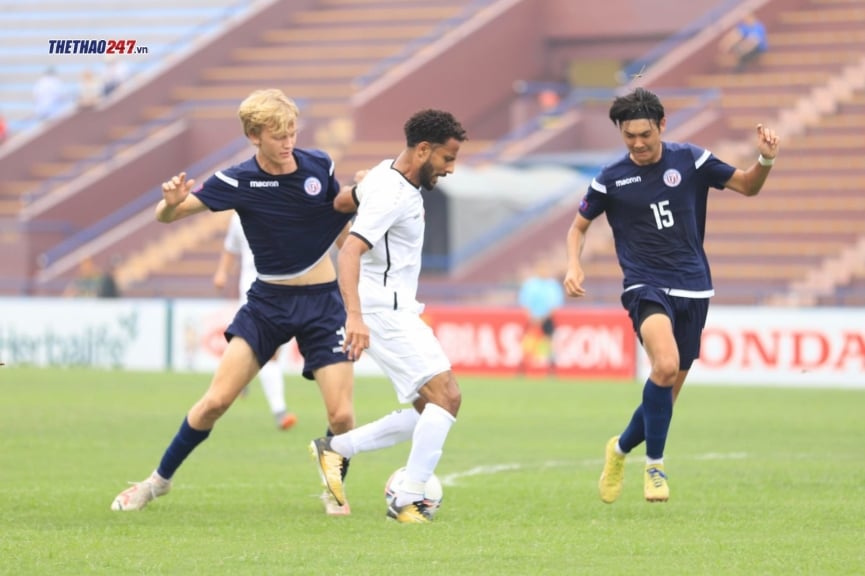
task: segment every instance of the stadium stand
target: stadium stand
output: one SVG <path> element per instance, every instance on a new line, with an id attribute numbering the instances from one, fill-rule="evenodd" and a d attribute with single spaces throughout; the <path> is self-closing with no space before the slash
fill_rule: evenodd
<path id="1" fill-rule="evenodd" d="M 373 65 L 382 61 L 382 55 L 397 59 L 408 42 L 437 35 L 437 26 L 462 14 L 467 0 L 453 0 L 431 10 L 416 2 L 326 0 L 318 3 L 284 3 L 291 9 L 279 11 L 285 23 L 279 28 L 277 18 L 260 18 L 254 34 L 244 37 L 233 30 L 230 37 L 235 40 L 212 64 L 195 68 L 195 73 L 183 75 L 185 81 L 172 83 L 168 97 L 159 105 L 149 100 L 142 113 L 107 131 L 116 141 L 100 146 L 79 143 L 63 152 L 75 159 L 34 162 L 31 172 L 36 189 L 20 181 L 8 183 L 4 191 L 23 199 L 25 217 L 31 219 L 61 212 L 66 199 L 80 203 L 85 196 L 95 197 L 92 174 L 101 173 L 105 178 L 123 155 L 143 157 L 142 147 L 162 151 L 174 160 L 151 158 L 149 164 L 163 173 L 177 171 L 188 165 L 177 161 L 196 156 L 181 151 L 184 139 L 199 138 L 197 157 L 212 150 L 220 139 L 211 135 L 218 133 L 237 135 L 236 107 L 239 100 L 255 88 L 277 84 L 299 100 L 304 114 L 304 130 L 316 138 L 301 144 L 333 148 L 339 143 L 325 137 L 336 126 L 350 124 L 349 97 L 353 91 L 353 79 L 363 72 L 374 72 Z M 64 262 L 63 273 L 67 273 L 71 264 L 62 251 L 82 253 L 71 241 L 50 246 L 57 240 L 71 236 L 86 240 L 107 225 L 131 198 L 103 194 L 99 203 L 84 217 L 73 221 L 64 215 L 66 226 L 38 245 L 41 269 L 37 275 L 37 290 L 51 293 L 62 283 L 57 262 Z M 142 294 L 164 294 L 161 288 L 140 286 L 124 287 Z M 198 265 L 169 265 L 186 272 L 203 268 Z M 70 178 L 54 178 L 53 187 L 43 181 L 60 172 Z M 203 277 L 197 279 L 198 290 L 204 290 Z M 384 47 L 378 38 L 390 38 Z M 118 273 L 123 277 L 123 264 Z"/>
<path id="2" fill-rule="evenodd" d="M 206 175 L 203 157 L 212 158 L 211 168 L 250 151 L 232 152 L 218 149 L 236 135 L 236 102 L 252 89 L 273 81 L 301 100 L 305 122 L 301 145 L 325 147 L 334 157 L 342 180 L 399 149 L 401 143 L 393 139 L 408 109 L 431 103 L 454 110 L 472 128 L 464 159 L 479 164 L 505 161 L 516 163 L 556 154 L 579 169 L 594 169 L 606 154 L 620 146 L 605 117 L 608 98 L 564 98 L 554 118 L 535 118 L 533 132 L 511 133 L 508 116 L 514 78 L 545 78 L 531 45 L 550 45 L 542 36 L 529 37 L 524 24 L 536 8 L 533 1 L 449 0 L 430 7 L 416 0 L 311 0 L 264 3 L 255 14 L 231 23 L 231 33 L 200 48 L 102 112 L 98 123 L 111 127 L 111 138 L 93 136 L 79 126 L 73 146 L 62 122 L 57 127 L 64 153 L 52 153 L 49 145 L 37 161 L 16 160 L 0 196 L 0 209 L 14 214 L 29 187 L 32 211 L 43 194 L 32 194 L 32 183 L 101 153 L 102 181 L 97 180 L 93 163 L 78 176 L 69 197 L 91 208 L 85 216 L 62 201 L 28 223 L 29 247 L 16 259 L 31 271 L 35 286 L 10 288 L 50 294 L 74 268 L 75 258 L 91 251 L 108 254 L 96 234 L 118 237 L 112 247 L 127 258 L 117 271 L 131 295 L 208 295 L 224 225 L 216 219 L 189 223 L 197 232 L 168 231 L 151 223 L 124 237 L 125 224 L 150 213 L 150 206 L 108 227 L 108 223 L 159 179 L 152 176 L 127 194 L 110 194 L 114 186 L 106 183 L 112 164 L 127 159 L 136 176 L 171 173 L 194 164 Z M 693 27 L 672 45 L 655 38 L 661 49 L 639 81 L 664 95 L 674 137 L 704 144 L 726 160 L 749 162 L 750 133 L 756 120 L 796 128 L 785 136 L 783 157 L 762 197 L 750 201 L 717 192 L 713 197 L 707 242 L 718 289 L 717 303 L 737 303 L 851 300 L 861 277 L 852 264 L 834 274 L 833 285 L 816 287 L 805 282 L 815 269 L 842 269 L 861 234 L 861 206 L 852 200 L 863 179 L 863 165 L 855 155 L 856 127 L 862 131 L 862 97 L 855 78 L 865 46 L 861 28 L 863 7 L 848 0 L 728 0 L 712 20 Z M 450 274 L 430 274 L 422 284 L 425 299 L 501 300 L 511 297 L 520 271 L 540 255 L 561 254 L 565 234 L 583 190 L 575 190 L 538 215 L 537 211 L 487 243 Z M 743 11 L 755 9 L 769 29 L 771 48 L 752 69 L 736 74 L 715 61 L 715 42 Z M 591 303 L 604 304 L 617 300 L 621 281 L 608 238 L 595 227 L 589 252 Z M 486 66 L 485 83 L 468 97 L 452 86 L 473 85 L 467 76 L 490 60 L 492 51 L 510 66 Z M 645 66 L 635 51 L 623 57 L 625 80 Z M 522 43 L 501 43 L 521 30 Z M 24 176 L 19 166 L 27 165 L 39 175 Z M 95 121 L 85 113 L 76 115 L 81 123 Z M 449 84 L 437 81 L 443 74 L 455 78 Z"/>
<path id="3" fill-rule="evenodd" d="M 752 68 L 740 74 L 714 63 L 713 44 L 707 39 L 666 75 L 645 82 L 663 96 L 664 91 L 684 86 L 719 90 L 717 100 L 706 107 L 714 120 L 704 123 L 693 137 L 684 130 L 682 138 L 702 143 L 723 158 L 743 165 L 751 161 L 754 125 L 761 120 L 784 131 L 783 157 L 760 198 L 746 201 L 731 194 L 714 192 L 710 197 L 707 249 L 712 261 L 718 302 L 729 304 L 774 303 L 808 304 L 816 302 L 815 290 L 823 294 L 821 303 L 831 303 L 834 283 L 813 286 L 806 281 L 810 276 L 826 278 L 826 270 L 844 269 L 837 262 L 862 236 L 863 201 L 858 197 L 865 175 L 865 164 L 855 149 L 856 127 L 861 125 L 857 88 L 865 78 L 865 38 L 860 31 L 865 8 L 845 0 L 815 0 L 803 2 L 769 2 L 760 16 L 769 28 L 771 50 Z M 559 249 L 574 213 L 551 213 L 544 224 L 536 223 L 495 249 L 478 265 L 460 276 L 467 282 L 514 282 L 513 268 L 501 256 L 516 251 L 535 256 Z M 587 251 L 587 283 L 594 303 L 617 302 L 622 283 L 610 237 Z M 848 302 L 853 288 L 841 288 Z M 840 280 L 855 278 L 839 271 Z M 810 55 L 795 65 L 801 54 Z"/>

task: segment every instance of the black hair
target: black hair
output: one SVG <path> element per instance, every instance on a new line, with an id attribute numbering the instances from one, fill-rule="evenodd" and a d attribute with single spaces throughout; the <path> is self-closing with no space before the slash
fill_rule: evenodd
<path id="1" fill-rule="evenodd" d="M 435 144 L 445 144 L 451 137 L 463 143 L 467 138 L 466 131 L 451 113 L 439 110 L 427 109 L 416 113 L 404 124 L 404 130 L 407 147 L 413 147 L 422 142 L 427 142 Z"/>
<path id="2" fill-rule="evenodd" d="M 664 108 L 658 96 L 645 88 L 639 87 L 630 93 L 623 96 L 616 97 L 609 110 L 609 117 L 616 126 L 620 126 L 623 122 L 636 119 L 647 119 L 659 126 L 665 115 Z"/>

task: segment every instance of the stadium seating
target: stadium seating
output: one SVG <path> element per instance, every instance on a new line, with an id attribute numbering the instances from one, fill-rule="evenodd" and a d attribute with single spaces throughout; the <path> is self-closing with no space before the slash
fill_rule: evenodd
<path id="1" fill-rule="evenodd" d="M 73 108 L 79 92 L 82 72 L 89 69 L 98 75 L 105 65 L 105 56 L 94 54 L 51 54 L 48 39 L 135 39 L 141 52 L 122 56 L 131 76 L 157 66 L 170 52 L 177 52 L 193 38 L 220 27 L 226 16 L 244 11 L 247 5 L 236 0 L 189 0 L 179 3 L 168 0 L 129 0 L 120 4 L 98 0 L 70 0 L 64 3 L 53 0 L 33 0 L 4 7 L 4 25 L 0 31 L 0 74 L 4 79 L 0 92 L 0 109 L 5 113 L 12 134 L 29 130 L 39 122 L 33 116 L 32 90 L 36 81 L 46 68 L 53 67 L 67 88 L 67 106 Z"/>
<path id="2" fill-rule="evenodd" d="M 375 162 L 383 157 L 379 151 L 387 148 L 385 154 L 394 154 L 402 147 L 402 143 L 358 143 L 347 149 L 352 140 L 350 96 L 356 91 L 355 80 L 384 59 L 398 57 L 408 44 L 428 35 L 445 21 L 459 17 L 470 0 L 449 0 L 431 8 L 416 0 L 397 2 L 390 0 L 326 0 L 295 15 L 290 26 L 265 30 L 255 41 L 234 48 L 229 59 L 220 65 L 203 68 L 194 82 L 178 86 L 172 92 L 173 100 L 192 109 L 192 117 L 236 121 L 236 103 L 253 90 L 266 86 L 280 87 L 300 101 L 304 133 L 299 145 L 325 148 L 337 160 L 338 176 L 344 181 L 350 180 L 356 170 L 371 166 L 370 150 L 376 151 Z M 163 267 L 154 267 L 145 278 L 137 278 L 125 286 L 126 292 L 139 295 L 173 293 L 177 290 L 189 293 L 211 294 L 210 279 L 215 268 L 225 227 L 215 226 L 208 236 Z M 221 101 L 215 105 L 203 107 L 195 103 L 210 100 Z M 476 149 L 485 144 L 473 143 Z"/>
<path id="3" fill-rule="evenodd" d="M 689 61 L 681 68 L 697 70 L 685 75 L 674 72 L 658 91 L 675 88 L 674 82 L 695 88 L 717 88 L 721 94 L 713 106 L 720 120 L 689 139 L 704 145 L 726 160 L 745 167 L 754 161 L 754 127 L 759 121 L 782 130 L 782 155 L 760 197 L 746 200 L 731 192 L 711 191 L 706 246 L 712 265 L 718 304 L 777 303 L 811 273 L 824 267 L 862 237 L 865 202 L 860 198 L 865 169 L 857 141 L 865 119 L 865 97 L 849 85 L 848 78 L 865 76 L 865 33 L 861 31 L 865 8 L 845 0 L 812 0 L 792 9 L 768 9 L 761 16 L 769 27 L 770 50 L 750 68 L 738 73 L 712 62 L 709 48 L 690 58 L 711 62 L 700 67 Z M 535 259 L 560 248 L 576 207 L 568 214 L 552 213 L 543 225 L 527 227 L 523 233 L 505 241 L 509 249 L 490 248 L 499 258 L 485 258 L 476 270 L 466 271 L 462 277 L 473 282 L 482 277 L 494 281 L 516 283 L 515 258 L 500 258 L 518 247 L 519 252 Z M 606 242 L 586 251 L 584 261 L 592 304 L 617 302 L 621 288 L 621 273 L 616 263 L 611 237 L 605 234 Z M 846 275 L 850 282 L 838 289 L 840 299 L 852 301 L 859 275 Z M 815 303 L 817 298 L 792 298 L 795 303 Z M 835 295 L 826 293 L 818 301 L 829 304 Z M 832 93 L 830 105 L 825 106 L 826 92 Z M 602 226 L 595 225 L 591 233 L 598 234 Z"/>
<path id="4" fill-rule="evenodd" d="M 782 156 L 762 196 L 746 200 L 728 192 L 712 192 L 707 243 L 718 290 L 717 303 L 763 303 L 794 289 L 794 284 L 844 251 L 861 235 L 862 206 L 855 197 L 865 175 L 856 149 L 865 118 L 865 99 L 859 89 L 832 95 L 833 107 L 808 115 L 802 103 L 822 100 L 814 93 L 838 85 L 846 68 L 860 64 L 865 51 L 862 6 L 848 0 L 803 0 L 799 2 L 770 1 L 760 15 L 769 27 L 771 48 L 753 68 L 737 74 L 712 61 L 705 50 L 684 63 L 674 85 L 666 81 L 658 89 L 718 90 L 718 98 L 706 108 L 706 129 L 688 138 L 741 165 L 751 161 L 753 125 L 757 122 L 801 126 L 805 133 L 785 135 Z M 204 65 L 173 86 L 164 102 L 149 102 L 139 115 L 114 124 L 109 138 L 120 139 L 143 131 L 157 131 L 184 106 L 184 121 L 236 123 L 236 100 L 269 82 L 301 100 L 304 122 L 301 145 L 325 147 L 337 160 L 340 179 L 349 180 L 355 171 L 399 150 L 401 142 L 378 139 L 358 140 L 353 132 L 351 97 L 358 89 L 360 79 L 416 48 L 416 42 L 466 11 L 471 0 L 447 0 L 432 6 L 416 0 L 322 0 L 296 9 L 289 23 L 264 27 L 231 46 L 225 58 Z M 129 269 L 120 268 L 131 295 L 210 294 L 210 274 L 215 265 L 224 225 L 214 220 L 198 224 L 194 243 L 170 240 L 183 229 L 161 230 L 148 249 L 137 251 L 127 243 Z M 483 287 L 491 297 L 516 284 L 517 272 L 542 253 L 562 253 L 563 240 L 583 190 L 575 190 L 573 198 L 478 256 L 473 267 L 449 278 L 428 278 L 421 288 L 447 293 L 449 298 L 476 298 L 476 288 Z M 34 165 L 32 179 L 14 178 L 5 183 L 0 200 L 0 217 L 20 209 L 22 198 L 39 179 L 57 175 L 104 155 L 110 141 L 82 141 Z M 600 221 L 593 229 L 593 243 L 586 255 L 593 304 L 616 302 L 622 282 L 608 237 Z M 664 98 L 670 115 L 695 105 L 693 96 Z M 467 143 L 464 157 L 496 147 L 487 136 Z M 850 300 L 860 275 L 839 275 L 843 297 Z M 162 258 L 168 245 L 185 245 L 184 251 Z M 468 288 L 454 288 L 452 280 L 463 282 Z M 111 157 L 122 152 L 115 144 Z M 522 147 L 518 156 L 532 152 Z"/>

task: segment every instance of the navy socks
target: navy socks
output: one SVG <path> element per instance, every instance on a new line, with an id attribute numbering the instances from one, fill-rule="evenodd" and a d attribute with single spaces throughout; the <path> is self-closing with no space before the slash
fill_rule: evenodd
<path id="1" fill-rule="evenodd" d="M 648 378 L 643 391 L 643 417 L 645 425 L 646 456 L 651 459 L 663 459 L 665 445 L 673 411 L 673 387 L 660 387 Z"/>
<path id="2" fill-rule="evenodd" d="M 176 471 L 189 454 L 203 441 L 209 436 L 211 430 L 206 430 L 202 431 L 193 429 L 189 424 L 187 418 L 184 419 L 179 430 L 164 454 L 157 471 L 160 476 L 165 479 L 171 479 Z"/>
<path id="3" fill-rule="evenodd" d="M 645 440 L 645 426 L 643 414 L 643 405 L 641 404 L 635 411 L 630 422 L 626 428 L 622 433 L 618 441 L 619 445 L 623 452 L 628 453 L 640 444 Z"/>

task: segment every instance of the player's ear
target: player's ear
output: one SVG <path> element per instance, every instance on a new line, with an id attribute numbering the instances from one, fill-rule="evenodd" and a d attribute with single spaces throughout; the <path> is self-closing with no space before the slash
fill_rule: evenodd
<path id="1" fill-rule="evenodd" d="M 663 133 L 665 129 L 666 125 L 666 117 L 662 117 L 659 122 L 658 125 L 659 129 L 659 133 Z"/>
<path id="2" fill-rule="evenodd" d="M 415 153 L 420 161 L 424 162 L 431 156 L 432 147 L 430 143 L 425 141 L 421 141 L 415 148 Z"/>

